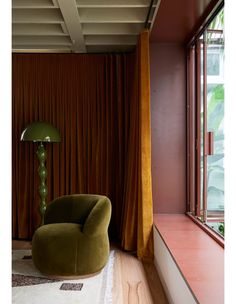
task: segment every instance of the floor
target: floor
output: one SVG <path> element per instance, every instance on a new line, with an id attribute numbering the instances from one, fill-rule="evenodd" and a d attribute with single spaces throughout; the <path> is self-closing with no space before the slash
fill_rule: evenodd
<path id="1" fill-rule="evenodd" d="M 224 303 L 224 249 L 214 240 L 187 216 L 183 214 L 154 214 L 154 223 L 184 278 L 188 283 L 193 293 L 201 304 L 208 304 L 212 303 L 216 304 L 220 304 Z"/>
<path id="2" fill-rule="evenodd" d="M 152 263 L 147 263 L 143 264 L 133 255 L 129 253 L 120 250 L 114 243 L 111 247 L 116 250 L 114 269 L 113 296 L 113 303 L 116 304 L 169 304 L 166 297 L 155 267 Z M 30 242 L 22 241 L 18 241 L 14 240 L 12 244 L 12 249 L 31 249 L 31 246 Z"/>

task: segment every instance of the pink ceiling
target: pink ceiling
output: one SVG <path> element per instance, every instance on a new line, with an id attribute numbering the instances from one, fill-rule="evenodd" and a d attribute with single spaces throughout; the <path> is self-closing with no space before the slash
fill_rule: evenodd
<path id="1" fill-rule="evenodd" d="M 186 43 L 191 37 L 195 30 L 199 27 L 201 23 L 207 16 L 219 1 L 220 0 L 161 0 L 160 6 L 158 11 L 156 17 L 152 30 L 151 35 L 151 42 L 163 42 L 182 43 Z"/>

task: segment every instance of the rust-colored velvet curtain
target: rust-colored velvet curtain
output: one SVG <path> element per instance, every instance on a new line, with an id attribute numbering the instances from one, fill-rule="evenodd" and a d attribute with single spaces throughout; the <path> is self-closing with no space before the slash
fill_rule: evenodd
<path id="1" fill-rule="evenodd" d="M 39 177 L 37 172 L 38 164 L 36 155 L 37 143 L 20 142 L 21 131 L 29 123 L 39 120 L 50 122 L 59 129 L 62 139 L 61 143 L 46 143 L 46 149 L 48 155 L 46 165 L 48 172 L 47 182 L 48 190 L 48 201 L 61 195 L 76 193 L 94 193 L 107 195 L 112 200 L 112 217 L 110 233 L 120 239 L 121 231 L 121 221 L 124 203 L 123 193 L 126 170 L 126 155 L 131 131 L 130 122 L 132 115 L 132 110 L 130 106 L 132 76 L 134 67 L 134 55 L 93 55 L 71 54 L 13 54 L 12 72 L 13 80 L 12 123 L 13 137 L 12 148 L 13 164 L 12 168 L 13 226 L 13 238 L 31 238 L 40 221 L 38 210 L 39 201 L 38 190 Z"/>
<path id="2" fill-rule="evenodd" d="M 61 195 L 77 193 L 94 193 L 107 195 L 111 199 L 112 205 L 112 217 L 110 227 L 110 235 L 121 240 L 123 247 L 128 250 L 137 250 L 139 257 L 151 256 L 148 241 L 151 237 L 150 223 L 152 211 L 149 164 L 150 159 L 149 74 L 147 57 L 148 32 L 141 37 L 146 37 L 146 47 L 142 47 L 140 43 L 136 54 L 91 55 L 83 54 L 13 54 L 12 67 L 12 192 L 13 238 L 30 239 L 41 221 L 38 210 L 39 203 L 38 188 L 39 180 L 37 171 L 38 165 L 36 154 L 37 144 L 28 142 L 20 142 L 20 136 L 24 127 L 31 122 L 40 120 L 49 122 L 59 129 L 62 139 L 61 143 L 46 143 L 47 157 L 46 165 L 48 172 L 47 182 L 48 190 L 47 202 Z M 147 73 L 147 77 L 143 78 L 143 73 Z M 143 89 L 147 85 L 147 92 Z"/>

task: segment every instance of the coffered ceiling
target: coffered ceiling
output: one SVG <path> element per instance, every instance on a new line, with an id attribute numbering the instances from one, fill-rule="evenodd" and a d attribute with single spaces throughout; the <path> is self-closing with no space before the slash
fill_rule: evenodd
<path id="1" fill-rule="evenodd" d="M 13 52 L 67 52 L 86 53 L 130 51 L 134 49 L 140 31 L 145 28 L 152 28 L 159 6 L 160 0 L 12 0 L 12 46 Z"/>

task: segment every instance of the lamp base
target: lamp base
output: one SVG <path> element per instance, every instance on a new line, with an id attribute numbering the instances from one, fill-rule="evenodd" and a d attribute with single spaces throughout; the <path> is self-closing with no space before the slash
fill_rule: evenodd
<path id="1" fill-rule="evenodd" d="M 46 197 L 48 192 L 47 187 L 45 182 L 47 177 L 47 170 L 45 166 L 45 162 L 47 157 L 46 151 L 42 142 L 40 142 L 40 143 L 37 150 L 37 155 L 39 162 L 38 174 L 40 178 L 39 193 L 41 199 L 39 209 L 41 216 L 41 225 L 44 225 L 44 216 L 46 209 Z"/>

